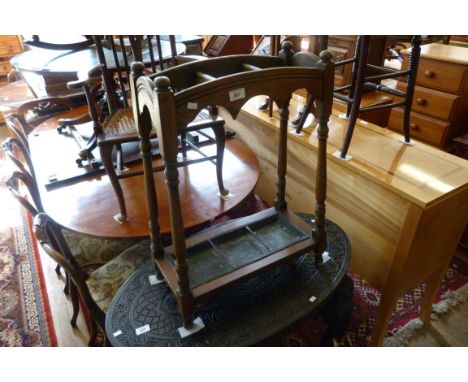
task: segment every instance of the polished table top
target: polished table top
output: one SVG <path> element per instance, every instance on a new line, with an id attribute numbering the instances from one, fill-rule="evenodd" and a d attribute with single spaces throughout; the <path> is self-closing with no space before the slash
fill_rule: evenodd
<path id="1" fill-rule="evenodd" d="M 78 168 L 75 162 L 78 149 L 74 138 L 55 132 L 58 116 L 38 126 L 29 138 L 32 157 L 39 185 L 45 211 L 62 226 L 77 232 L 97 237 L 114 239 L 125 238 L 143 238 L 149 236 L 148 221 L 143 176 L 134 176 L 120 180 L 127 206 L 130 221 L 121 225 L 112 217 L 119 211 L 117 199 L 106 174 L 102 173 L 49 191 L 44 186 L 51 176 L 60 177 L 62 172 L 69 171 L 70 167 L 77 171 L 85 171 Z M 218 191 L 215 166 L 212 162 L 207 161 L 179 168 L 180 180 L 179 187 L 185 227 L 190 228 L 206 222 L 224 213 L 240 203 L 252 192 L 257 182 L 259 173 L 258 161 L 253 153 L 236 138 L 227 140 L 223 168 L 224 184 L 232 196 L 225 201 L 216 195 Z M 162 172 L 157 172 L 155 177 L 160 213 L 160 222 L 162 234 L 170 232 L 169 216 L 167 194 Z M 203 149 L 212 156 L 216 146 L 211 145 Z M 79 109 L 67 115 L 83 113 Z M 138 169 L 142 166 L 138 163 L 131 168 Z"/>
<path id="2" fill-rule="evenodd" d="M 21 73 L 31 89 L 37 98 L 48 96 L 65 95 L 69 97 L 82 94 L 83 90 L 73 90 L 67 89 L 66 83 L 80 79 L 87 78 L 88 71 L 99 64 L 98 54 L 94 45 L 84 49 L 75 51 L 69 50 L 56 50 L 37 48 L 33 48 L 15 56 L 10 61 L 12 66 Z M 104 52 L 108 68 L 115 68 L 115 60 L 111 50 L 104 47 Z M 162 55 L 166 58 L 171 56 L 171 50 L 169 41 L 161 40 Z M 176 43 L 176 50 L 178 55 L 185 53 L 186 49 L 185 45 L 181 43 Z M 143 51 L 143 62 L 150 62 L 149 50 L 146 47 Z M 118 58 L 120 63 L 124 63 L 122 52 Z M 154 44 L 154 52 L 157 52 L 157 48 Z"/>
<path id="3" fill-rule="evenodd" d="M 359 118 L 348 153 L 353 159 L 349 161 L 344 161 L 332 155 L 341 149 L 348 125 L 348 121 L 339 117 L 334 110 L 329 122 L 329 136 L 327 142 L 327 161 L 337 161 L 349 171 L 349 176 L 356 173 L 365 177 L 391 191 L 400 194 L 407 199 L 422 207 L 429 207 L 467 187 L 468 181 L 468 161 L 422 143 L 412 138 L 414 145 L 406 145 L 401 142 L 402 135 L 387 129 L 369 123 Z M 266 112 L 259 111 L 257 106 L 265 98 L 259 97 L 250 100 L 245 104 L 237 119 L 240 123 L 248 123 L 251 117 L 270 130 L 275 130 L 279 125 L 279 116 L 275 109 L 271 119 Z M 288 139 L 293 140 L 308 149 L 316 151 L 318 146 L 318 139 L 314 133 L 316 122 L 310 116 L 301 136 L 294 134 L 294 129 L 288 130 Z M 290 115 L 294 116 L 304 103 L 304 99 L 299 96 L 294 96 L 290 105 Z M 230 118 L 225 117 L 227 124 Z M 333 174 L 328 175 L 332 180 Z M 222 112 L 221 116 L 226 117 Z"/>
<path id="4" fill-rule="evenodd" d="M 91 69 L 99 64 L 95 45 L 88 48 L 76 51 L 68 50 L 53 50 L 37 48 L 33 48 L 15 56 L 11 60 L 12 67 L 20 71 L 31 71 L 44 74 L 61 73 L 74 73 L 85 74 Z M 109 68 L 115 68 L 115 62 L 112 51 L 104 47 L 104 51 L 107 64 Z M 171 57 L 171 50 L 169 41 L 162 40 L 161 45 L 163 57 Z M 185 52 L 185 45 L 177 42 L 176 46 L 177 54 L 181 54 Z M 143 50 L 143 61 L 146 62 L 150 60 L 149 50 L 147 48 Z M 122 54 L 120 53 L 119 61 L 123 62 Z M 157 47 L 154 43 L 155 52 L 157 52 Z"/>

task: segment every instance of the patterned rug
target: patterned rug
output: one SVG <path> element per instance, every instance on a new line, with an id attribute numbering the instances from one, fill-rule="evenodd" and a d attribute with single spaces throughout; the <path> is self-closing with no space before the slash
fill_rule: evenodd
<path id="1" fill-rule="evenodd" d="M 353 346 L 368 346 L 375 321 L 376 311 L 382 294 L 355 273 L 349 272 L 349 276 L 353 279 L 354 285 L 352 318 L 348 336 Z M 395 307 L 384 342 L 384 346 L 405 346 L 409 338 L 414 334 L 416 330 L 422 327 L 422 322 L 418 319 L 419 311 L 426 285 L 422 283 L 414 289 L 410 290 L 397 300 Z M 447 312 L 450 308 L 467 299 L 468 293 L 468 278 L 452 268 L 449 268 L 433 305 L 433 320 L 439 315 Z"/>
<path id="2" fill-rule="evenodd" d="M 45 288 L 44 278 L 36 242 L 32 240 L 31 223 L 29 217 L 12 197 L 5 186 L 4 181 L 11 168 L 7 161 L 3 160 L 4 153 L 0 148 L 0 288 L 0 346 L 57 346 L 57 342 L 49 304 Z"/>
<path id="3" fill-rule="evenodd" d="M 353 281 L 354 286 L 353 295 L 353 310 L 350 324 L 346 339 L 342 342 L 341 346 L 369 346 L 371 334 L 375 323 L 376 312 L 380 301 L 381 293 L 370 285 L 357 274 L 349 271 L 348 275 Z M 395 307 L 384 342 L 384 346 L 407 346 L 407 340 L 422 326 L 422 322 L 418 319 L 420 306 L 426 285 L 423 283 L 405 293 L 396 303 Z M 452 268 L 449 268 L 433 305 L 433 319 L 437 319 L 438 315 L 445 313 L 459 303 L 468 300 L 468 277 Z M 321 318 L 312 320 L 304 320 L 268 342 L 266 346 L 319 346 L 322 335 L 328 326 Z M 252 200 L 213 222 L 212 225 L 234 218 L 240 217 L 267 208 L 266 204 L 257 197 Z"/>

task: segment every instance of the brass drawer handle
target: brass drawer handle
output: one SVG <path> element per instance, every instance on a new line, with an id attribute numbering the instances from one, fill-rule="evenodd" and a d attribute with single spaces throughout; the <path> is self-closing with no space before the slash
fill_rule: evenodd
<path id="1" fill-rule="evenodd" d="M 435 73 L 434 72 L 430 70 L 426 70 L 424 73 L 425 77 L 428 78 L 433 78 Z"/>
<path id="2" fill-rule="evenodd" d="M 410 129 L 414 131 L 418 131 L 420 130 L 419 126 L 413 123 L 410 123 Z"/>
<path id="3" fill-rule="evenodd" d="M 417 104 L 421 106 L 422 106 L 426 105 L 427 101 L 425 99 L 421 98 L 417 98 L 416 101 Z"/>

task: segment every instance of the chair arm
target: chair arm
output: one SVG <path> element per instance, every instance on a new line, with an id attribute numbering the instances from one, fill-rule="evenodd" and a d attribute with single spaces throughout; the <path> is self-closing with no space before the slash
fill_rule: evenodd
<path id="1" fill-rule="evenodd" d="M 5 118 L 5 122 L 8 128 L 12 134 L 22 141 L 25 146 L 29 149 L 28 139 L 27 136 L 33 129 L 24 119 L 24 118 L 18 115 L 13 113 L 6 116 Z"/>
<path id="2" fill-rule="evenodd" d="M 36 108 L 42 109 L 50 107 L 50 105 L 63 105 L 71 109 L 74 107 L 74 103 L 67 98 L 61 97 L 44 97 L 46 98 L 41 98 L 28 101 L 21 105 L 18 109 L 18 114 L 24 117 L 28 112 Z"/>
<path id="3" fill-rule="evenodd" d="M 88 76 L 86 79 L 82 80 L 71 81 L 67 83 L 67 87 L 70 89 L 80 89 L 84 87 L 92 88 L 101 82 L 101 78 L 102 70 L 105 66 L 103 64 L 99 64 L 88 71 Z"/>

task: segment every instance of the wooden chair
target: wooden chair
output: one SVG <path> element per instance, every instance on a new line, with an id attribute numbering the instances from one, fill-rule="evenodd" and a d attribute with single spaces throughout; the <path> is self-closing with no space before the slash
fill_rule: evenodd
<path id="1" fill-rule="evenodd" d="M 146 66 L 145 70 L 148 74 L 157 72 L 164 69 L 194 59 L 176 55 L 178 46 L 174 36 L 169 36 L 169 41 L 165 41 L 158 36 L 94 36 L 95 43 L 101 66 L 90 71 L 88 79 L 69 83 L 69 88 L 83 88 L 87 97 L 90 116 L 93 122 L 94 136 L 80 153 L 82 160 L 87 158 L 97 145 L 102 163 L 109 177 L 119 203 L 119 213 L 115 216 L 116 220 L 122 223 L 128 219 L 124 196 L 119 182 L 120 178 L 136 175 L 141 175 L 141 172 L 125 173 L 124 158 L 122 144 L 138 141 L 138 133 L 133 119 L 132 110 L 127 98 L 130 63 L 137 60 L 145 62 Z M 188 146 L 202 155 L 202 160 L 216 161 L 219 190 L 221 197 L 227 196 L 229 191 L 224 188 L 222 177 L 222 170 L 224 147 L 224 121 L 218 117 L 216 109 L 210 107 L 209 112 L 202 111 L 199 118 L 190 125 L 180 131 L 181 139 L 181 148 L 183 159 L 178 165 L 184 166 L 200 160 L 187 160 L 187 152 Z M 217 156 L 207 156 L 186 138 L 190 132 L 203 130 L 211 127 L 215 136 L 215 140 L 205 133 L 211 142 L 217 141 Z M 105 98 L 98 99 L 99 91 L 103 88 L 105 92 Z M 116 149 L 116 163 L 115 168 L 112 157 L 114 148 Z M 163 49 L 170 45 L 170 55 L 165 55 Z M 155 171 L 160 171 L 164 168 L 155 168 Z M 154 131 L 151 138 L 156 138 Z"/>
<path id="2" fill-rule="evenodd" d="M 326 181 L 326 143 L 328 131 L 327 123 L 331 112 L 333 91 L 334 69 L 330 52 L 322 52 L 319 58 L 308 53 L 293 54 L 291 42 L 285 42 L 278 57 L 242 55 L 224 57 L 182 65 L 161 72 L 154 81 L 144 75 L 144 66 L 140 63 L 133 64 L 131 81 L 132 103 L 141 141 L 140 146 L 142 152 L 153 256 L 158 277 L 162 275 L 175 295 L 185 330 L 194 330 L 193 317 L 195 304 L 232 285 L 240 282 L 280 263 L 314 250 L 318 264 L 322 261 L 322 254 L 326 247 L 326 236 L 324 228 Z M 250 216 L 234 220 L 186 238 L 184 232 L 178 186 L 177 154 L 178 150 L 178 133 L 207 105 L 222 106 L 235 118 L 246 101 L 252 97 L 266 94 L 279 106 L 280 121 L 278 153 L 278 176 L 275 206 Z M 316 174 L 316 219 L 313 231 L 296 215 L 287 209 L 285 197 L 287 158 L 288 105 L 293 92 L 303 87 L 316 97 L 319 147 Z M 165 165 L 165 177 L 170 206 L 172 245 L 166 248 L 162 247 L 158 219 L 158 205 L 152 169 L 150 137 L 154 129 L 159 137 L 161 154 Z M 175 93 L 174 89 L 185 89 Z"/>
<path id="3" fill-rule="evenodd" d="M 31 100 L 17 105 L 14 112 L 6 116 L 5 121 L 12 135 L 23 141 L 24 144 L 28 147 L 27 137 L 34 129 L 38 125 L 56 114 L 71 110 L 74 106 L 73 102 L 66 98 L 60 97 L 48 97 Z"/>
<path id="4" fill-rule="evenodd" d="M 15 165 L 19 171 L 14 171 L 7 181 L 7 185 L 11 193 L 30 214 L 34 216 L 39 212 L 45 212 L 40 195 L 39 188 L 35 175 L 34 168 L 28 149 L 21 139 L 15 137 L 11 137 L 4 141 L 2 145 L 5 152 L 8 157 Z M 66 246 L 67 253 L 74 257 L 75 261 L 83 268 L 100 266 L 110 261 L 120 253 L 138 243 L 138 240 L 126 240 L 122 241 L 98 239 L 89 237 L 61 228 L 61 234 L 65 240 L 62 246 Z M 71 321 L 72 326 L 75 327 L 77 316 L 79 312 L 78 299 L 72 288 L 69 278 L 69 274 L 65 272 L 66 279 L 64 289 L 64 293 L 71 296 L 73 308 L 73 313 Z M 29 196 L 22 195 L 19 188 L 20 182 L 26 186 Z M 61 248 L 58 243 L 52 239 L 52 244 L 57 250 Z M 60 262 L 55 269 L 56 273 L 60 276 Z"/>
<path id="5" fill-rule="evenodd" d="M 76 258 L 79 264 L 84 267 L 101 265 L 109 261 L 116 252 L 118 253 L 139 242 L 139 240 L 107 240 L 90 237 L 70 231 L 62 227 L 62 232 L 72 253 Z M 11 137 L 4 141 L 2 145 L 5 152 L 9 159 L 15 164 L 21 175 L 17 175 L 26 185 L 35 207 L 40 212 L 45 212 L 41 198 L 33 164 L 28 150 L 23 141 L 15 137 Z"/>
<path id="6" fill-rule="evenodd" d="M 347 154 L 359 113 L 362 113 L 403 106 L 404 108 L 403 128 L 404 134 L 404 139 L 403 143 L 410 144 L 410 125 L 409 121 L 419 59 L 421 40 L 421 36 L 413 36 L 412 43 L 412 52 L 408 70 L 402 71 L 381 66 L 373 65 L 367 63 L 371 36 L 367 35 L 363 36 L 359 36 L 356 45 L 356 52 L 353 58 L 336 63 L 336 67 L 351 64 L 353 67 L 351 83 L 334 89 L 334 97 L 342 101 L 347 103 L 346 118 L 349 120 L 348 127 L 341 151 L 337 153 L 341 159 L 351 159 Z M 403 97 L 403 100 L 397 100 L 389 104 L 371 106 L 360 108 L 362 96 L 365 89 L 377 90 L 394 96 Z M 407 77 L 407 84 L 406 93 L 386 86 L 380 83 L 381 80 L 388 79 L 398 77 Z M 304 112 L 297 124 L 296 133 L 300 134 L 308 113 L 314 109 L 313 102 L 313 98 L 309 96 L 304 107 Z M 366 75 L 366 71 L 370 69 L 382 73 L 375 75 Z"/>
<path id="7" fill-rule="evenodd" d="M 36 208 L 37 197 L 35 193 L 34 180 L 26 173 L 15 171 L 7 181 L 7 185 L 14 198 L 34 217 L 34 228 L 36 236 L 46 253 L 61 267 L 65 270 L 66 275 L 70 277 L 69 288 L 73 310 L 70 323 L 75 328 L 79 310 L 79 295 L 83 301 L 91 319 L 91 334 L 89 342 L 90 346 L 96 345 L 97 336 L 100 330 L 105 334 L 104 323 L 105 313 L 114 295 L 126 279 L 144 263 L 150 259 L 149 240 L 129 243 L 123 246 L 119 244 L 107 247 L 107 257 L 98 259 L 101 249 L 95 239 L 88 247 L 94 249 L 95 259 L 77 256 L 68 243 L 75 244 L 61 227 L 46 214 Z M 30 193 L 32 200 L 20 193 L 19 188 L 20 181 L 26 185 Z M 92 263 L 94 270 L 88 274 L 86 270 Z"/>
<path id="8" fill-rule="evenodd" d="M 298 35 L 284 35 L 286 36 L 278 35 L 264 35 L 262 37 L 257 45 L 253 50 L 251 54 L 256 55 L 266 55 L 277 56 L 280 50 L 281 44 L 287 41 L 292 42 L 292 50 L 295 52 L 300 52 L 301 48 L 302 36 Z M 264 103 L 258 106 L 258 110 L 268 110 L 268 114 L 270 118 L 273 116 L 273 102 L 267 98 Z M 318 53 L 323 50 L 325 50 L 325 48 L 319 51 Z"/>

